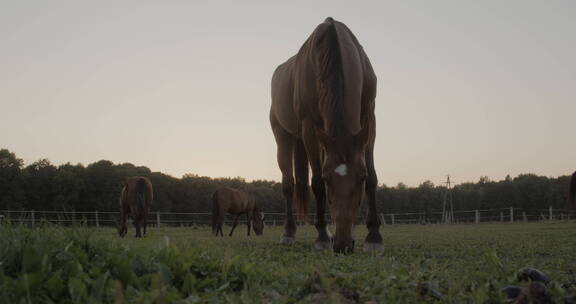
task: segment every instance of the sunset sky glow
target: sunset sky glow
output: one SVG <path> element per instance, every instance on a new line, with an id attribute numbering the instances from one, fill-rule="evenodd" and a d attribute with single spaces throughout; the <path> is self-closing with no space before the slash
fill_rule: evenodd
<path id="1" fill-rule="evenodd" d="M 296 53 L 309 34 L 329 15 L 346 24 L 355 34 L 369 56 L 378 78 L 376 159 L 376 167 L 380 182 L 391 186 L 401 182 L 415 186 L 428 179 L 438 185 L 450 173 L 456 182 L 477 181 L 481 175 L 497 180 L 523 173 L 557 176 L 572 173 L 576 167 L 576 2 L 572 1 L 455 1 L 203 1 L 2 1 L 0 5 L 0 146 L 10 150 L 29 164 L 43 157 L 58 165 L 66 162 L 87 164 L 103 159 L 119 163 L 128 162 L 178 177 L 187 172 L 214 177 L 241 176 L 250 179 L 281 179 L 276 162 L 276 147 L 268 120 L 271 74 L 277 66 Z"/>

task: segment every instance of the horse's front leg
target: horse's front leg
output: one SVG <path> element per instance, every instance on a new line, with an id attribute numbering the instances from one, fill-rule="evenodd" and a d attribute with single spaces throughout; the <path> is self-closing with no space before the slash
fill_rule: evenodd
<path id="1" fill-rule="evenodd" d="M 233 223 L 232 228 L 229 234 L 229 236 L 232 236 L 233 232 L 235 229 L 238 223 L 238 218 L 239 220 L 240 215 L 237 215 L 234 220 Z"/>
<path id="2" fill-rule="evenodd" d="M 314 132 L 314 126 L 303 126 L 303 138 L 312 173 L 312 190 L 314 194 L 316 203 L 316 215 L 315 224 L 318 234 L 317 238 L 314 243 L 314 248 L 319 250 L 330 249 L 332 248 L 332 237 L 327 229 L 326 212 L 326 197 L 325 186 L 322 177 L 321 168 L 320 149 L 318 145 L 318 141 Z"/>
<path id="3" fill-rule="evenodd" d="M 365 186 L 365 192 L 367 196 L 368 204 L 368 211 L 366 224 L 369 232 L 365 240 L 364 251 L 374 251 L 381 252 L 384 250 L 382 237 L 379 231 L 381 223 L 377 212 L 376 199 L 377 177 L 374 167 L 373 146 L 373 138 L 372 143 L 368 148 L 366 155 L 366 163 L 368 171 L 368 174 Z"/>
<path id="4" fill-rule="evenodd" d="M 250 212 L 247 212 L 247 235 L 250 236 L 251 224 L 251 219 L 252 221 L 250 214 Z"/>
<path id="5" fill-rule="evenodd" d="M 222 229 L 222 223 L 220 223 L 217 225 L 216 232 L 216 237 L 220 236 L 218 235 L 223 236 Z"/>

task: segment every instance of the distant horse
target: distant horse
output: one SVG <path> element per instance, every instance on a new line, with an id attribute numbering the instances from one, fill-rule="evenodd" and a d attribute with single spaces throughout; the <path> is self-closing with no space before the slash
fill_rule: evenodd
<path id="1" fill-rule="evenodd" d="M 309 164 L 312 172 L 312 190 L 316 199 L 316 228 L 319 234 L 314 244 L 316 249 L 332 248 L 337 252 L 354 251 L 352 229 L 365 194 L 368 202 L 367 226 L 369 231 L 364 244 L 364 251 L 383 251 L 382 238 L 379 231 L 380 221 L 377 215 L 376 200 L 377 177 L 374 167 L 374 150 L 376 120 L 374 114 L 377 79 L 367 56 L 356 38 L 346 25 L 328 17 L 310 35 L 296 55 L 277 67 L 272 78 L 272 102 L 270 112 L 270 121 L 277 145 L 277 161 L 282 174 L 282 190 L 286 200 L 286 212 L 287 218 L 282 243 L 293 243 L 296 229 L 293 211 L 293 200 L 300 219 L 304 219 L 309 199 Z M 326 200 L 336 225 L 336 231 L 332 244 L 325 217 Z"/>
<path id="2" fill-rule="evenodd" d="M 571 178 L 569 190 L 569 201 L 575 209 L 576 207 L 576 171 L 572 174 Z"/>
<path id="3" fill-rule="evenodd" d="M 252 194 L 233 188 L 226 187 L 218 190 L 213 194 L 212 199 L 213 200 L 212 223 L 213 232 L 218 236 L 218 232 L 223 237 L 222 227 L 226 214 L 228 213 L 236 215 L 229 236 L 231 236 L 238 223 L 238 219 L 242 214 L 246 214 L 247 218 L 248 231 L 247 234 L 250 235 L 251 223 L 257 236 L 263 234 L 264 222 L 263 224 L 264 215 L 261 213 L 256 205 L 254 196 Z"/>
<path id="4" fill-rule="evenodd" d="M 120 221 L 118 225 L 118 233 L 122 238 L 127 232 L 127 219 L 128 215 L 131 215 L 136 231 L 136 238 L 142 237 L 141 230 L 139 229 L 143 228 L 143 234 L 146 235 L 147 219 L 153 196 L 153 190 L 152 185 L 149 179 L 145 177 L 138 176 L 129 178 L 122 189 L 120 197 Z"/>

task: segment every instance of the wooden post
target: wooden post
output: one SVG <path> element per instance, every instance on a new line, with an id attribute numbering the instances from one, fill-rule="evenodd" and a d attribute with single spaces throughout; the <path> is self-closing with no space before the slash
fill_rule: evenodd
<path id="1" fill-rule="evenodd" d="M 395 223 L 395 215 L 393 214 L 391 214 L 391 224 L 394 225 Z"/>
<path id="2" fill-rule="evenodd" d="M 157 228 L 160 228 L 160 212 L 157 212 L 156 216 L 157 224 Z"/>
<path id="3" fill-rule="evenodd" d="M 31 210 L 31 226 L 34 226 L 35 224 L 35 211 L 33 210 Z"/>
<path id="4" fill-rule="evenodd" d="M 523 221 L 526 222 L 527 222 L 527 216 L 525 211 L 523 211 Z"/>
<path id="5" fill-rule="evenodd" d="M 475 210 L 475 223 L 478 224 L 480 223 L 480 214 L 478 210 Z"/>
<path id="6" fill-rule="evenodd" d="M 552 206 L 549 206 L 549 220 L 553 220 L 553 211 Z"/>
<path id="7" fill-rule="evenodd" d="M 98 211 L 95 211 L 95 223 L 96 227 L 99 227 L 99 216 Z"/>
<path id="8" fill-rule="evenodd" d="M 510 207 L 510 223 L 513 223 L 514 221 L 514 216 L 513 207 Z"/>

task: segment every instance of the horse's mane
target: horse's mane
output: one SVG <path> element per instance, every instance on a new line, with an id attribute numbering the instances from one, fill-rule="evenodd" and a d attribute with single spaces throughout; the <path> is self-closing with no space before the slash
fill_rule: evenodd
<path id="1" fill-rule="evenodd" d="M 335 21 L 329 16 L 317 29 L 315 37 L 312 42 L 314 61 L 316 72 L 316 81 L 317 85 L 320 111 L 326 114 L 331 118 L 326 122 L 328 123 L 326 131 L 329 135 L 338 137 L 344 130 L 344 126 L 341 122 L 343 118 L 343 103 L 344 85 L 342 59 L 341 53 Z"/>

